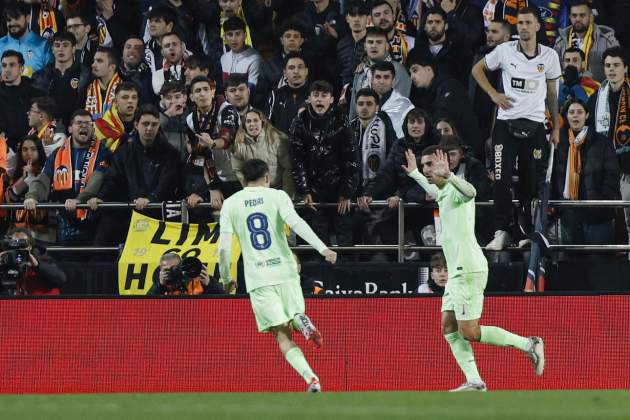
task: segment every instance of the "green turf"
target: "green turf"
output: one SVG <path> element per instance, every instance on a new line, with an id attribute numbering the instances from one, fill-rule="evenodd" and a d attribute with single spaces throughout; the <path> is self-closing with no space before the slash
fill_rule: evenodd
<path id="1" fill-rule="evenodd" d="M 566 392 L 499 392 L 458 394 L 406 392 L 341 393 L 308 394 L 304 393 L 244 394 L 129 394 L 0 396 L 0 415 L 2 419 L 83 420 L 116 419 L 126 420 L 247 419 L 261 420 L 270 419 L 332 419 L 336 420 L 355 419 L 416 419 L 423 418 L 440 420 L 457 419 L 510 419 L 538 420 L 543 419 L 630 419 L 630 391 L 570 391 Z"/>

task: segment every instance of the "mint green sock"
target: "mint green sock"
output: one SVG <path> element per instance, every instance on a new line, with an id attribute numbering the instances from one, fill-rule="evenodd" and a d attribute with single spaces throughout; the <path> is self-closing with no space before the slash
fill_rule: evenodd
<path id="1" fill-rule="evenodd" d="M 527 351 L 529 346 L 529 342 L 528 338 L 517 335 L 498 327 L 490 326 L 480 326 L 481 331 L 480 342 L 484 344 L 489 344 L 499 346 L 510 346 L 519 349 L 523 351 Z"/>
<path id="2" fill-rule="evenodd" d="M 460 368 L 463 372 L 468 382 L 479 382 L 481 379 L 476 364 L 470 343 L 461 336 L 458 332 L 448 334 L 444 335 L 445 340 L 449 343 L 452 353 Z"/>
<path id="3" fill-rule="evenodd" d="M 303 377 L 307 384 L 310 384 L 312 378 L 318 379 L 316 375 L 313 372 L 299 347 L 293 347 L 285 353 L 285 357 L 288 363 Z"/>

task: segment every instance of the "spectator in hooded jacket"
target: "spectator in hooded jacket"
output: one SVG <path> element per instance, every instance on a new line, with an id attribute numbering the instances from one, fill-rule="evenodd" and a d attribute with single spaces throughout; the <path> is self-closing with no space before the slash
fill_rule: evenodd
<path id="1" fill-rule="evenodd" d="M 347 246 L 352 245 L 352 232 L 351 201 L 355 193 L 355 177 L 357 166 L 352 135 L 347 120 L 334 106 L 333 86 L 325 81 L 314 81 L 310 88 L 309 105 L 294 120 L 289 133 L 289 144 L 297 195 L 307 206 L 304 212 L 304 218 L 325 243 L 330 243 L 329 234 L 333 225 L 338 245 Z M 337 208 L 315 208 L 314 203 L 325 203 L 338 202 Z"/>
<path id="2" fill-rule="evenodd" d="M 583 51 L 585 55 L 584 69 L 590 72 L 594 80 L 601 82 L 605 79 L 605 75 L 602 58 L 604 51 L 609 48 L 619 46 L 619 43 L 615 36 L 614 30 L 607 26 L 600 25 L 593 23 L 593 17 L 590 2 L 585 0 L 572 1 L 569 18 L 570 17 L 571 25 L 565 28 L 559 30 L 558 37 L 554 48 L 561 59 L 568 48 L 575 47 Z"/>

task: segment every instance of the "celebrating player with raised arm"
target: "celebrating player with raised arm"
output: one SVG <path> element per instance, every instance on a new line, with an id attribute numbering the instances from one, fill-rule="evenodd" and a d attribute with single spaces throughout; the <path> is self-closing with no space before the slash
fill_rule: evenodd
<path id="1" fill-rule="evenodd" d="M 300 349 L 292 339 L 292 327 L 299 331 L 318 348 L 322 345 L 322 336 L 305 313 L 305 306 L 295 259 L 289 247 L 284 229 L 285 224 L 314 248 L 330 263 L 336 263 L 337 254 L 328 248 L 296 212 L 290 198 L 284 191 L 269 188 L 270 183 L 269 168 L 263 160 L 253 159 L 245 162 L 242 171 L 247 186 L 223 202 L 220 218 L 220 269 L 221 281 L 228 292 L 232 292 L 236 287 L 236 282 L 230 274 L 232 235 L 237 235 L 242 251 L 246 288 L 249 293 L 253 311 L 260 332 L 270 332 L 275 336 L 279 346 L 287 361 L 307 382 L 309 392 L 320 392 L 321 388 L 318 377 L 314 374 Z"/>
<path id="2" fill-rule="evenodd" d="M 438 204 L 442 223 L 442 245 L 447 264 L 449 276 L 442 299 L 441 318 L 442 333 L 449 344 L 453 355 L 466 377 L 466 383 L 451 391 L 486 391 L 487 389 L 478 372 L 470 342 L 514 347 L 525 352 L 532 362 L 537 375 L 542 375 L 544 367 L 544 341 L 538 337 L 525 338 L 493 326 L 480 326 L 479 322 L 482 312 L 484 295 L 488 274 L 487 261 L 475 238 L 475 202 L 476 190 L 471 184 L 450 172 L 447 156 L 439 146 L 429 146 L 422 151 L 421 165 L 424 175 L 418 171 L 416 157 L 410 149 L 406 151 L 407 166 L 401 166 L 426 192 L 435 198 Z"/>

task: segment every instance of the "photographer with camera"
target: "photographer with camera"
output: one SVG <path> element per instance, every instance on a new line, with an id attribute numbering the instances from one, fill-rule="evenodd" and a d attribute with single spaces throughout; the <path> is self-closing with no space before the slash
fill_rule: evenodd
<path id="1" fill-rule="evenodd" d="M 30 231 L 24 228 L 14 228 L 0 244 L 1 249 L 0 256 L 0 294 L 25 296 L 30 295 L 60 295 L 60 289 L 66 281 L 66 275 L 42 250 L 33 247 L 34 240 Z"/>
<path id="2" fill-rule="evenodd" d="M 200 260 L 194 257 L 189 257 L 182 259 L 178 254 L 172 253 L 166 253 L 160 257 L 160 264 L 159 279 L 155 282 L 147 295 L 189 295 L 212 294 L 224 294 L 222 286 L 218 284 L 215 279 L 210 277 L 208 273 L 207 268 Z"/>

